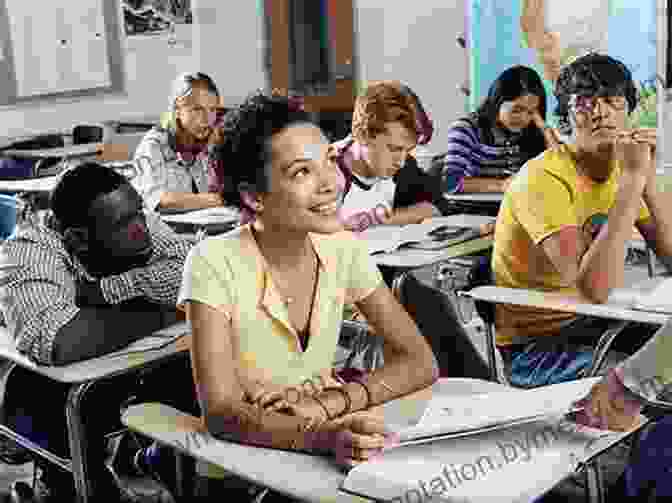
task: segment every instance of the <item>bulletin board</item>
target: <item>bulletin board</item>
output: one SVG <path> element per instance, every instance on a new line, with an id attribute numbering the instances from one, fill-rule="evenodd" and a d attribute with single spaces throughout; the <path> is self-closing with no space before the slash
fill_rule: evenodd
<path id="1" fill-rule="evenodd" d="M 45 2 L 41 0 L 0 0 L 0 106 L 10 106 L 42 103 L 46 100 L 96 95 L 100 93 L 123 93 L 125 80 L 121 42 L 119 4 L 117 0 L 95 0 L 84 2 L 77 0 L 60 0 L 56 2 Z"/>

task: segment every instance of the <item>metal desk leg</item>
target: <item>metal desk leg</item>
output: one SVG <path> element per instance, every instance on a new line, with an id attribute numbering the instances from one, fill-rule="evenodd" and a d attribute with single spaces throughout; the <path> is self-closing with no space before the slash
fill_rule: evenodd
<path id="1" fill-rule="evenodd" d="M 585 470 L 587 486 L 586 491 L 586 499 L 587 503 L 605 503 L 603 480 L 598 459 L 595 459 L 586 465 Z"/>
<path id="2" fill-rule="evenodd" d="M 648 274 L 651 279 L 655 276 L 655 272 L 656 258 L 654 253 L 647 243 L 646 250 L 647 264 Z"/>
<path id="3" fill-rule="evenodd" d="M 81 406 L 82 400 L 87 391 L 96 381 L 92 380 L 84 383 L 72 385 L 68 393 L 68 397 L 66 403 L 66 417 L 71 455 L 71 461 L 72 471 L 76 489 L 77 497 L 79 503 L 89 503 L 91 500 L 92 489 L 88 475 L 88 470 L 86 459 L 87 440 L 81 412 Z"/>
<path id="4" fill-rule="evenodd" d="M 392 292 L 401 305 L 405 305 L 403 297 L 403 287 L 409 273 L 408 271 L 401 271 L 403 272 L 398 272 L 394 275 L 391 287 Z"/>

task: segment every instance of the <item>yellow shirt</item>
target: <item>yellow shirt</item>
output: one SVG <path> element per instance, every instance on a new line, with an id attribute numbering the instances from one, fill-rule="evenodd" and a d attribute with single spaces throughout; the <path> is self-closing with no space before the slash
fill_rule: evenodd
<path id="1" fill-rule="evenodd" d="M 370 295 L 383 281 L 380 272 L 371 260 L 365 242 L 358 240 L 350 231 L 327 235 L 310 234 L 311 243 L 318 259 L 319 276 L 306 351 L 302 351 L 296 331 L 290 321 L 288 310 L 272 280 L 268 266 L 258 247 L 250 228 L 247 224 L 234 233 L 208 238 L 193 247 L 186 260 L 178 303 L 181 307 L 189 300 L 202 302 L 222 312 L 230 321 L 235 335 L 232 339 L 239 364 L 247 369 L 250 379 L 259 379 L 283 386 L 296 386 L 333 367 L 345 303 L 356 303 Z M 213 478 L 224 478 L 232 475 L 213 465 L 198 463 L 197 472 Z"/>
<path id="2" fill-rule="evenodd" d="M 345 303 L 356 303 L 368 296 L 382 283 L 381 274 L 370 258 L 365 244 L 348 231 L 327 235 L 311 234 L 310 239 L 319 261 L 319 276 L 306 352 L 302 351 L 296 331 L 290 321 L 288 310 L 273 282 L 266 263 L 247 224 L 233 234 L 208 238 L 195 246 L 190 252 L 185 264 L 182 286 L 178 298 L 178 305 L 193 300 L 207 304 L 226 315 L 235 334 L 234 349 L 241 365 L 247 368 L 251 376 L 285 386 L 297 385 L 333 366 Z"/>
<path id="3" fill-rule="evenodd" d="M 576 287 L 563 287 L 560 275 L 549 260 L 540 244 L 547 237 L 567 226 L 578 226 L 583 233 L 586 243 L 590 244 L 606 221 L 608 213 L 614 202 L 620 174 L 619 161 L 613 161 L 613 169 L 607 181 L 598 183 L 583 175 L 578 174 L 574 158 L 575 147 L 566 145 L 557 150 L 548 150 L 528 162 L 516 176 L 505 195 L 497 218 L 492 259 L 492 266 L 496 286 L 532 289 L 573 294 L 577 293 Z M 503 346 L 523 342 L 531 337 L 556 334 L 560 327 L 573 318 L 573 314 L 511 305 L 496 305 L 497 344 Z M 651 215 L 642 200 L 637 222 L 645 221 Z"/>

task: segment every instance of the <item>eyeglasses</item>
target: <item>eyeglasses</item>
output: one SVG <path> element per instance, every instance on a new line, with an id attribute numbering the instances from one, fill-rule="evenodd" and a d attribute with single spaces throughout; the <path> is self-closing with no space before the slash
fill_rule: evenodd
<path id="1" fill-rule="evenodd" d="M 586 96 L 573 94 L 570 98 L 569 105 L 576 113 L 591 114 L 594 112 L 597 107 L 598 103 L 606 105 L 613 110 L 618 111 L 624 111 L 627 105 L 626 97 L 617 95 L 608 96 Z"/>

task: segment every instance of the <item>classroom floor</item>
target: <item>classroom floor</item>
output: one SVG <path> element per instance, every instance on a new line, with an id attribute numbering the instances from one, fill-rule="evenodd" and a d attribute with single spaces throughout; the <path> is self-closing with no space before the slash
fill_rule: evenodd
<path id="1" fill-rule="evenodd" d="M 567 480 L 558 486 L 544 498 L 544 503 L 564 502 L 569 503 L 584 503 L 584 491 L 581 485 L 583 481 L 583 477 L 577 477 L 576 481 L 572 480 Z M 11 483 L 16 480 L 25 480 L 30 482 L 32 475 L 32 465 L 11 466 L 0 464 L 0 502 L 3 501 L 3 495 L 8 494 Z M 606 484 L 610 484 L 620 476 L 627 460 L 627 448 L 615 448 L 610 453 L 603 457 L 602 465 Z M 626 268 L 625 284 L 633 284 L 648 277 L 646 267 L 642 266 L 634 266 Z M 473 330 L 471 334 L 475 344 L 485 357 L 485 341 L 482 333 Z"/>

